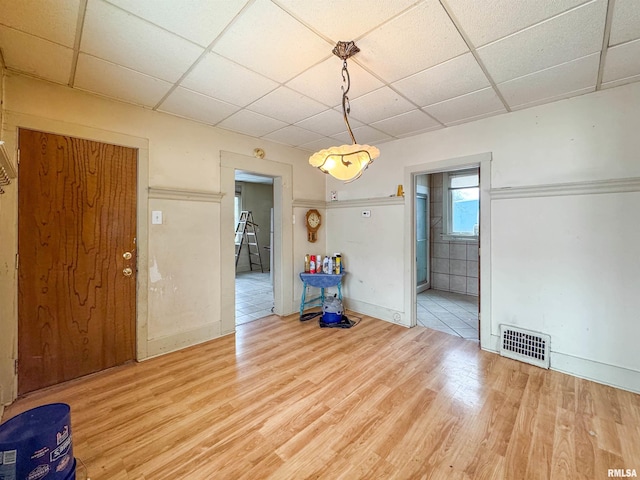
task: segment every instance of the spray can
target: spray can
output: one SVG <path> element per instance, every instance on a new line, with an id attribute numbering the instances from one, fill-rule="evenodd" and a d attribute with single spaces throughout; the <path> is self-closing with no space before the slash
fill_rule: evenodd
<path id="1" fill-rule="evenodd" d="M 306 255 L 305 256 L 305 264 L 304 269 L 305 273 L 309 273 L 310 271 L 310 255 L 308 254 Z"/>
<path id="2" fill-rule="evenodd" d="M 338 274 L 342 273 L 342 261 L 341 254 L 339 253 L 335 253 L 335 273 Z"/>
<path id="3" fill-rule="evenodd" d="M 323 273 L 323 256 L 321 255 L 316 255 L 316 273 Z"/>
<path id="4" fill-rule="evenodd" d="M 314 255 L 310 255 L 310 266 L 309 273 L 313 274 L 316 273 L 316 256 Z"/>
<path id="5" fill-rule="evenodd" d="M 328 273 L 330 274 L 334 274 L 335 272 L 335 257 L 329 256 L 328 259 Z"/>
<path id="6" fill-rule="evenodd" d="M 323 265 L 322 269 L 323 273 L 327 274 L 330 273 L 329 270 L 329 261 L 328 256 L 325 256 L 323 261 Z"/>

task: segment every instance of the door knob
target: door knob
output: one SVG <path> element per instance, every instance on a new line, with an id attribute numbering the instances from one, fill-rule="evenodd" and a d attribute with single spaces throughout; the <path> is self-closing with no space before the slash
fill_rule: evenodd
<path id="1" fill-rule="evenodd" d="M 124 276 L 130 277 L 131 276 L 133 272 L 131 268 L 127 267 L 123 269 L 123 272 Z"/>
<path id="2" fill-rule="evenodd" d="M 132 258 L 132 256 L 131 252 L 127 252 L 123 253 L 123 258 L 126 260 L 128 260 Z"/>

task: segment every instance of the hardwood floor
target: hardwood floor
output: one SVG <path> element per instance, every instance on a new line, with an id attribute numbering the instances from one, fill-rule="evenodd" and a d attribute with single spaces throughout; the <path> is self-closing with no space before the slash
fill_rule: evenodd
<path id="1" fill-rule="evenodd" d="M 25 396 L 6 409 L 4 419 L 41 404 L 63 402 L 71 405 L 74 455 L 86 463 L 91 480 L 236 479 L 338 479 L 445 479 L 605 479 L 610 468 L 640 469 L 640 396 L 551 371 L 544 370 L 479 350 L 476 343 L 422 327 L 408 329 L 368 317 L 352 329 L 320 329 L 315 321 L 300 323 L 295 315 L 285 318 L 272 316 L 240 326 L 234 335 L 137 364 L 126 365 Z"/>

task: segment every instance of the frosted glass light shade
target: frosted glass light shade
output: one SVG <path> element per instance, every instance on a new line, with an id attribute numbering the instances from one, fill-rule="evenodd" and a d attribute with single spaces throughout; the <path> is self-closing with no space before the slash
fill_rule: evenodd
<path id="1" fill-rule="evenodd" d="M 352 181 L 360 177 L 362 173 L 374 159 L 378 157 L 380 153 L 378 148 L 368 145 L 350 144 L 321 150 L 313 154 L 309 159 L 309 164 L 331 175 L 335 178 L 344 181 Z"/>

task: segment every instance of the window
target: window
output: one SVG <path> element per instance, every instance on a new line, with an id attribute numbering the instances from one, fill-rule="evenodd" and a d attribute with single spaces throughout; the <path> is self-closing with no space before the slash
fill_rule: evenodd
<path id="1" fill-rule="evenodd" d="M 479 232 L 479 169 L 445 173 L 443 187 L 443 205 L 444 209 L 443 214 L 444 226 L 443 233 L 449 237 L 471 239 L 477 239 Z"/>

